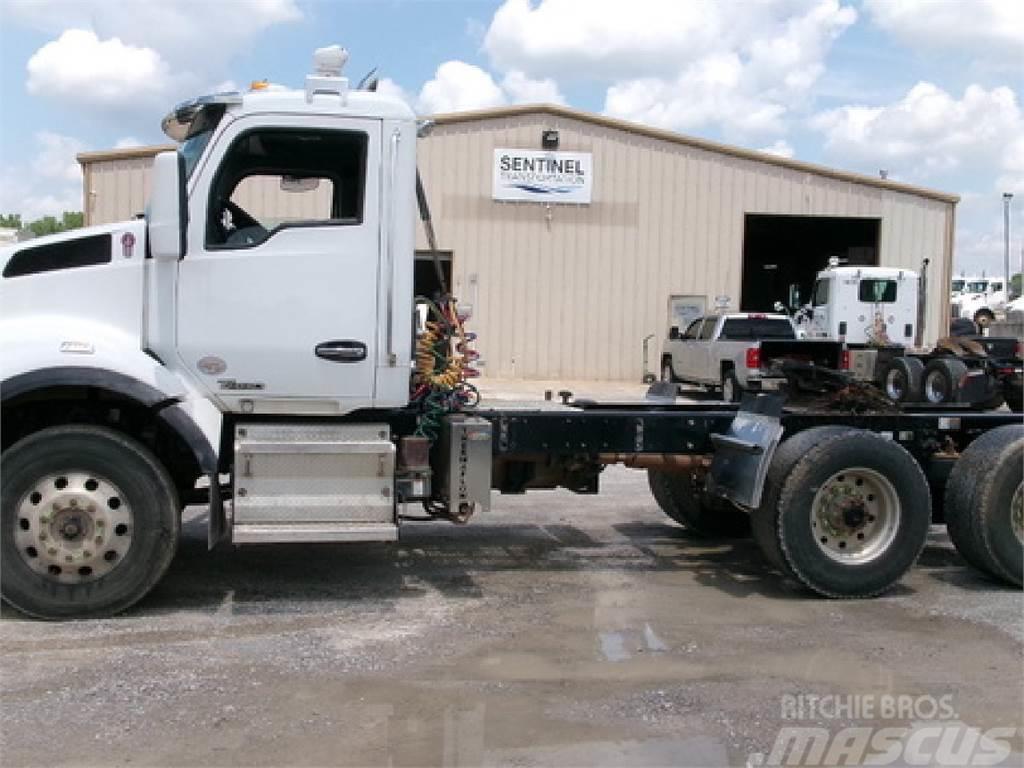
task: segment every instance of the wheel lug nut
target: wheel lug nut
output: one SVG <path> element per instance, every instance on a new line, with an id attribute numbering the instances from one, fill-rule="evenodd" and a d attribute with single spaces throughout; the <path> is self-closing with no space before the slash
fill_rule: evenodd
<path id="1" fill-rule="evenodd" d="M 104 527 L 105 523 L 102 519 L 97 519 L 95 522 L 95 527 L 100 528 Z M 90 508 L 90 512 L 94 511 L 94 508 Z"/>
<path id="2" fill-rule="evenodd" d="M 98 544 L 102 544 L 103 540 L 102 536 L 96 536 L 95 539 L 95 543 Z"/>
<path id="3" fill-rule="evenodd" d="M 78 503 L 77 499 L 73 498 L 69 502 L 71 507 L 77 507 Z"/>
<path id="4" fill-rule="evenodd" d="M 66 555 L 65 558 L 66 562 L 70 563 L 74 560 L 73 555 Z"/>
<path id="5" fill-rule="evenodd" d="M 55 548 L 49 548 L 48 550 L 48 554 L 52 556 L 55 556 L 58 552 L 59 551 Z"/>
<path id="6" fill-rule="evenodd" d="M 89 551 L 84 551 L 82 552 L 83 558 L 90 558 L 93 554 Z"/>
<path id="7" fill-rule="evenodd" d="M 40 532 L 39 536 L 39 540 L 44 542 L 47 538 L 47 534 L 44 532 Z"/>

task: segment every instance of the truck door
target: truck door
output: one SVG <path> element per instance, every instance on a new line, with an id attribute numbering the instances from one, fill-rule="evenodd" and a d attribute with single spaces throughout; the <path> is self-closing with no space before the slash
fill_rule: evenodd
<path id="1" fill-rule="evenodd" d="M 697 339 L 689 345 L 689 350 L 684 363 L 686 370 L 685 377 L 691 380 L 707 383 L 712 382 L 717 382 L 717 374 L 713 378 L 709 372 L 710 347 L 719 318 L 718 316 L 708 316 L 703 319 Z"/>
<path id="2" fill-rule="evenodd" d="M 381 124 L 377 120 L 325 118 L 319 123 L 307 117 L 277 117 L 272 128 L 245 117 L 227 127 L 198 170 L 190 192 L 188 250 L 178 269 L 177 351 L 184 364 L 229 408 L 255 412 L 296 413 L 338 413 L 373 404 L 377 333 Z"/>
<path id="3" fill-rule="evenodd" d="M 816 338 L 833 337 L 833 315 L 835 298 L 831 296 L 832 280 L 826 276 L 816 281 L 812 292 L 811 305 L 811 316 L 806 330 L 809 338 Z M 838 328 L 834 332 L 838 334 Z"/>

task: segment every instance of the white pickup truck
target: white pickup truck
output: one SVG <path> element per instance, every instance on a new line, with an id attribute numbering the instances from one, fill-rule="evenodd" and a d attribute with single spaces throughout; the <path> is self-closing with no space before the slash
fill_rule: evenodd
<path id="1" fill-rule="evenodd" d="M 777 389 L 786 379 L 769 364 L 774 359 L 800 357 L 825 368 L 839 368 L 842 362 L 842 345 L 836 342 L 798 339 L 793 322 L 786 314 L 741 313 L 708 314 L 695 320 L 683 331 L 673 325 L 663 348 L 661 371 L 661 381 L 694 384 L 719 390 L 724 400 L 731 402 L 739 401 L 744 391 L 761 391 Z"/>

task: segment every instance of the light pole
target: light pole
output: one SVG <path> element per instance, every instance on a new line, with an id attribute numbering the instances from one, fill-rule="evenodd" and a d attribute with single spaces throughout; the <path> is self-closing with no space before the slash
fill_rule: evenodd
<path id="1" fill-rule="evenodd" d="M 1010 294 L 1010 203 L 1014 194 L 1007 192 L 1003 193 L 1004 211 L 1004 286 L 1006 299 L 1009 300 Z"/>

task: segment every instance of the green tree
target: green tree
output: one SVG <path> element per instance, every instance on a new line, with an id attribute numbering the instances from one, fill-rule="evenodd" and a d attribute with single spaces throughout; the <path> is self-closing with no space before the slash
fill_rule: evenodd
<path id="1" fill-rule="evenodd" d="M 84 222 L 84 214 L 80 212 L 64 211 L 60 220 L 53 216 L 46 216 L 34 221 L 28 223 L 27 227 L 37 236 L 52 234 L 82 227 Z"/>
<path id="2" fill-rule="evenodd" d="M 23 226 L 20 214 L 0 214 L 0 228 L 8 228 L 20 230 Z"/>

